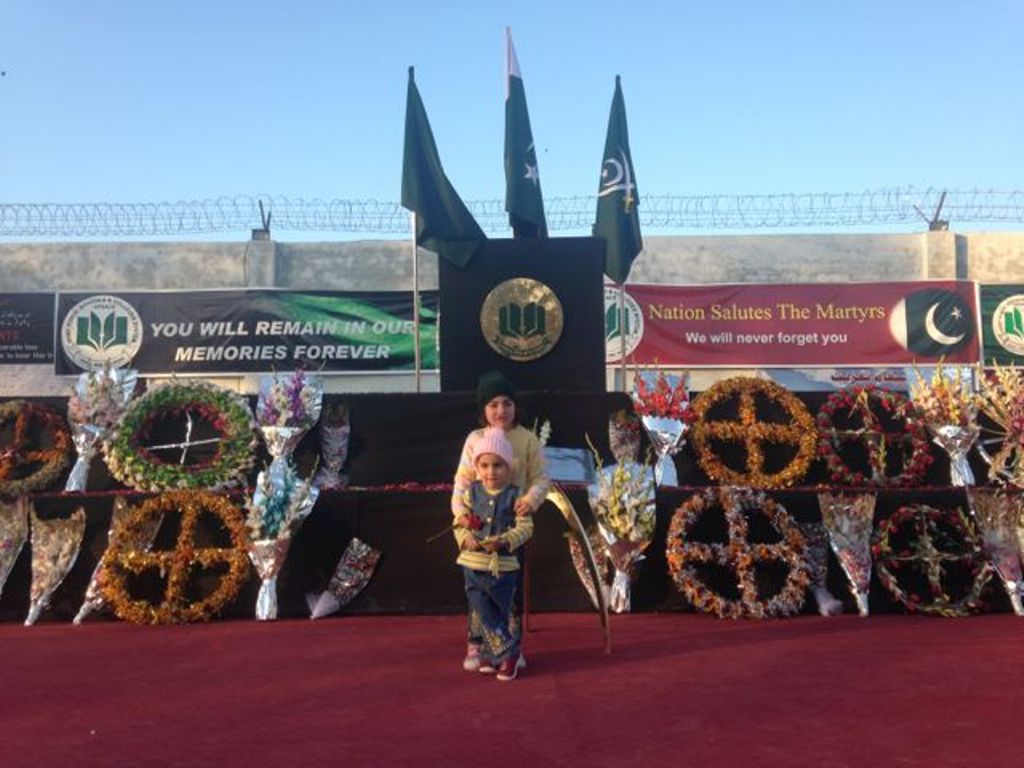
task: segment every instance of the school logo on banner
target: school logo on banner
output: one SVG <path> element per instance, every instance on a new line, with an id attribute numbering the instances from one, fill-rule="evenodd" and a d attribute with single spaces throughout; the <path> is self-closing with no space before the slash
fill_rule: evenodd
<path id="1" fill-rule="evenodd" d="M 514 278 L 499 284 L 485 297 L 480 316 L 480 327 L 486 341 L 499 355 L 511 360 L 523 362 L 535 360 L 547 354 L 559 341 L 564 323 L 562 304 L 551 288 L 536 280 L 528 278 Z"/>
<path id="2" fill-rule="evenodd" d="M 65 354 L 73 364 L 85 370 L 96 370 L 105 366 L 118 367 L 127 365 L 139 351 L 143 338 L 143 324 L 140 316 L 133 306 L 120 297 L 109 295 L 99 295 L 90 297 L 74 305 L 65 317 L 60 330 L 61 345 Z"/>
<path id="3" fill-rule="evenodd" d="M 623 338 L 625 342 L 625 357 L 628 358 L 636 349 L 642 340 L 644 328 L 643 314 L 639 305 L 627 291 L 624 297 L 622 323 L 620 328 L 619 301 L 619 290 L 614 286 L 606 285 L 604 291 L 606 361 L 611 362 L 620 362 L 623 357 Z"/>
<path id="4" fill-rule="evenodd" d="M 1016 356 L 1024 356 L 1024 294 L 1014 294 L 1001 301 L 992 313 L 991 322 L 991 328 L 992 334 L 998 344 L 1009 353 Z"/>
<path id="5" fill-rule="evenodd" d="M 963 348 L 974 340 L 976 320 L 966 297 L 954 291 L 928 288 L 910 293 L 894 307 L 890 316 L 890 329 L 895 339 L 910 352 L 921 357 L 936 358 L 947 356 Z"/>

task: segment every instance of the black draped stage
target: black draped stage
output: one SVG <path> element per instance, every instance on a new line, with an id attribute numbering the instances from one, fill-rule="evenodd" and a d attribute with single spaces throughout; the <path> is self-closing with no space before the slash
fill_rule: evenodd
<path id="1" fill-rule="evenodd" d="M 476 404 L 471 393 L 328 395 L 326 405 L 342 403 L 350 408 L 352 431 L 350 459 L 344 470 L 352 478 L 350 490 L 324 492 L 296 537 L 278 583 L 281 616 L 306 616 L 305 592 L 322 589 L 352 536 L 361 539 L 384 553 L 369 586 L 345 610 L 352 613 L 446 613 L 464 610 L 461 577 L 454 564 L 455 550 L 449 535 L 426 542 L 450 523 L 448 490 L 465 434 L 475 426 Z M 97 459 L 90 475 L 89 491 L 86 495 L 40 494 L 35 497 L 36 510 L 44 517 L 68 515 L 78 504 L 85 507 L 88 520 L 84 545 L 72 572 L 54 596 L 52 607 L 40 620 L 69 620 L 77 611 L 94 566 L 104 550 L 115 494 L 124 493 Z M 523 392 L 520 403 L 526 426 L 549 418 L 552 428 L 551 445 L 582 448 L 587 433 L 609 463 L 607 416 L 629 404 L 623 393 Z M 572 567 L 566 539 L 566 524 L 550 503 L 537 514 L 535 536 L 528 549 L 533 610 L 590 610 L 588 599 Z M 687 604 L 670 583 L 665 561 L 665 536 L 672 514 L 693 491 L 710 484 L 688 446 L 675 458 L 682 488 L 658 489 L 658 521 L 654 539 L 641 566 L 633 598 L 634 610 L 684 610 Z M 963 491 L 946 487 L 949 463 L 933 448 L 935 459 L 922 488 L 878 492 L 877 520 L 912 500 L 939 506 L 964 505 Z M 21 620 L 27 614 L 31 574 L 29 546 L 24 547 L 0 599 L 0 620 Z M 820 520 L 815 486 L 827 480 L 817 461 L 800 489 L 770 493 L 800 521 Z M 253 613 L 258 585 L 255 573 L 228 615 L 246 617 Z M 295 459 L 304 474 L 312 470 L 317 452 L 316 430 L 300 444 Z M 830 561 L 830 588 L 853 610 L 838 563 Z M 569 487 L 569 494 L 585 523 L 590 517 L 583 487 Z M 896 606 L 876 583 L 871 596 L 873 611 L 893 610 Z M 802 398 L 814 413 L 825 396 L 808 394 Z M 998 589 L 991 591 L 996 608 L 1008 608 Z M 62 411 L 67 401 L 54 399 L 48 403 Z M 243 493 L 232 494 L 239 507 L 245 502 Z M 138 502 L 147 495 L 132 493 L 129 498 Z M 984 467 L 974 467 L 979 478 L 984 477 Z"/>

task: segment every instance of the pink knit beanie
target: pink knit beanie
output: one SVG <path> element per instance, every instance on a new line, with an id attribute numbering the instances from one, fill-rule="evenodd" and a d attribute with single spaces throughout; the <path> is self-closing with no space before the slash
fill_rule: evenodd
<path id="1" fill-rule="evenodd" d="M 473 459 L 474 465 L 482 454 L 494 454 L 503 459 L 511 469 L 513 462 L 513 448 L 501 428 L 494 427 L 485 429 L 482 436 L 476 443 L 474 447 Z"/>

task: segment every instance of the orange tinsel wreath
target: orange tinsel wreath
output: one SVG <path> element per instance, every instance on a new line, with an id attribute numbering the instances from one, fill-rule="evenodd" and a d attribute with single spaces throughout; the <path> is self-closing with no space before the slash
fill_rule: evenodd
<path id="1" fill-rule="evenodd" d="M 797 613 L 802 606 L 810 577 L 804 558 L 806 540 L 785 509 L 762 492 L 747 489 L 722 487 L 708 489 L 691 497 L 673 515 L 667 537 L 666 558 L 673 582 L 696 609 L 725 618 L 784 616 Z M 704 513 L 720 507 L 728 528 L 728 543 L 707 543 L 691 540 L 692 528 Z M 734 573 L 739 594 L 737 599 L 726 598 L 704 582 L 699 572 L 700 564 L 727 568 Z M 785 581 L 780 590 L 772 596 L 760 596 L 757 582 L 756 564 L 773 562 L 784 563 L 787 569 Z M 761 512 L 782 538 L 776 543 L 749 542 L 749 517 L 751 512 Z"/>
<path id="2" fill-rule="evenodd" d="M 813 420 L 805 405 L 789 391 L 774 382 L 748 377 L 733 377 L 716 383 L 696 397 L 692 405 L 694 416 L 691 437 L 701 467 L 710 478 L 718 482 L 760 488 L 780 488 L 790 486 L 805 475 L 815 454 L 816 432 Z M 764 446 L 792 446 L 796 452 L 791 460 L 777 471 L 766 471 Z M 729 468 L 715 451 L 715 444 L 738 445 L 746 451 L 744 470 Z M 781 408 L 784 421 L 768 421 L 759 414 L 758 404 Z M 717 406 L 728 407 L 735 402 L 735 419 L 712 420 L 709 415 Z"/>
<path id="3" fill-rule="evenodd" d="M 67 424 L 59 413 L 43 405 L 23 400 L 15 400 L 0 404 L 0 431 L 13 419 L 14 423 L 12 439 L 10 443 L 0 446 L 0 497 L 14 497 L 46 488 L 56 480 L 68 463 L 72 440 Z"/>
<path id="4" fill-rule="evenodd" d="M 240 510 L 228 499 L 206 491 L 181 490 L 168 492 L 150 499 L 128 514 L 118 535 L 114 536 L 102 559 L 100 583 L 101 592 L 119 618 L 133 623 L 148 624 L 185 623 L 209 619 L 233 601 L 249 576 L 249 561 L 246 550 L 246 531 Z M 142 540 L 144 531 L 149 530 L 167 515 L 176 513 L 181 515 L 179 534 L 173 550 L 144 550 L 129 543 Z M 145 599 L 134 599 L 129 593 L 127 578 L 148 571 L 158 571 L 167 578 L 163 600 L 155 604 Z M 218 518 L 228 533 L 232 546 L 228 548 L 198 547 L 195 542 L 195 530 L 204 511 Z M 191 602 L 186 595 L 192 571 L 210 568 L 225 564 L 227 568 L 214 591 L 200 600 Z"/>

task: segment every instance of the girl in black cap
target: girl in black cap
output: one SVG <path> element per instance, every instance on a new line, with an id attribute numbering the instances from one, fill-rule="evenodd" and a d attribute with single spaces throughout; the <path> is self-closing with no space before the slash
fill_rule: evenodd
<path id="1" fill-rule="evenodd" d="M 468 513 L 463 502 L 467 491 L 477 478 L 473 460 L 477 443 L 484 439 L 484 430 L 489 427 L 501 428 L 513 449 L 512 483 L 522 490 L 515 504 L 516 515 L 532 515 L 546 498 L 550 485 L 540 442 L 533 432 L 518 424 L 517 417 L 516 391 L 511 381 L 500 371 L 489 371 L 480 376 L 477 388 L 477 399 L 482 427 L 473 431 L 467 436 L 455 476 L 451 505 L 453 519 L 457 520 Z M 467 652 L 463 666 L 468 671 L 480 670 L 480 629 L 475 625 L 471 614 Z"/>

